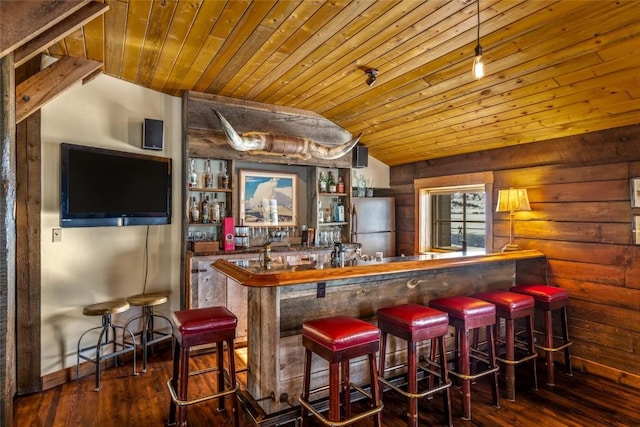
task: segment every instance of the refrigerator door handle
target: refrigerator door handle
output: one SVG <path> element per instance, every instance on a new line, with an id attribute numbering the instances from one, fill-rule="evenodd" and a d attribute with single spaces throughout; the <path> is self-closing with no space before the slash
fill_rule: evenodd
<path id="1" fill-rule="evenodd" d="M 354 204 L 352 208 L 351 227 L 352 231 L 351 234 L 351 242 L 355 242 L 357 233 L 358 216 L 355 204 Z"/>

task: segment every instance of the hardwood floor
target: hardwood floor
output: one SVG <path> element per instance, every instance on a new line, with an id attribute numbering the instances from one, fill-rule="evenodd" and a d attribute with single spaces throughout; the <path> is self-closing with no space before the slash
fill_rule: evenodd
<path id="1" fill-rule="evenodd" d="M 529 390 L 524 366 L 518 368 L 516 402 L 509 402 L 501 396 L 501 408 L 492 407 L 490 390 L 487 379 L 482 379 L 472 386 L 472 421 L 460 420 L 461 407 L 459 390 L 452 389 L 454 425 L 463 427 L 478 426 L 498 426 L 549 427 L 560 426 L 640 426 L 640 390 L 628 388 L 591 375 L 575 371 L 573 377 L 563 376 L 562 365 L 557 364 L 556 387 L 544 385 L 544 366 L 541 360 L 538 366 L 539 378 L 539 391 Z M 150 356 L 148 372 L 133 377 L 130 364 L 109 368 L 103 371 L 100 392 L 93 391 L 94 376 L 90 375 L 44 392 L 14 398 L 14 427 L 33 426 L 97 427 L 124 426 L 166 426 L 169 404 L 169 395 L 166 384 L 171 372 L 170 351 L 164 350 Z M 189 427 L 224 427 L 232 425 L 225 414 L 218 414 L 216 400 L 188 407 Z M 394 392 L 385 392 L 384 399 L 383 425 L 387 427 L 405 426 L 405 402 Z M 420 426 L 443 425 L 442 402 L 439 395 L 428 401 L 420 401 Z M 201 395 L 213 392 L 214 376 L 200 376 L 190 380 L 190 390 Z M 193 359 L 192 369 L 202 369 L 209 365 L 213 355 L 204 355 Z M 372 426 L 372 420 L 358 422 L 354 427 Z M 240 368 L 244 367 L 241 354 L 238 361 Z M 245 381 L 244 374 L 240 374 L 240 382 Z"/>

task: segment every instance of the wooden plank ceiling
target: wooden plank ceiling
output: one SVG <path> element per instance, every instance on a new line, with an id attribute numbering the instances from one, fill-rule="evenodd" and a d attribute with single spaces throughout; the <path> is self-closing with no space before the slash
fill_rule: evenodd
<path id="1" fill-rule="evenodd" d="M 610 1 L 480 0 L 480 34 L 487 76 L 476 82 L 470 74 L 477 34 L 476 4 L 473 0 L 334 1 L 213 0 L 107 0 L 109 11 L 48 49 L 52 56 L 72 56 L 105 62 L 105 73 L 174 96 L 188 90 L 310 110 L 320 114 L 354 134 L 364 133 L 362 140 L 373 156 L 390 165 L 521 144 L 638 123 L 640 119 L 640 1 Z M 378 68 L 377 83 L 367 86 L 365 69 Z"/>

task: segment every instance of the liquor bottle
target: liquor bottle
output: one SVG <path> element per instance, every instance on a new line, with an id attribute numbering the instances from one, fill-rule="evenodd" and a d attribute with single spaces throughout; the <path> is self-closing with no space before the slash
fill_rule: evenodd
<path id="1" fill-rule="evenodd" d="M 201 222 L 204 223 L 209 223 L 210 221 L 210 212 L 209 197 L 207 194 L 201 204 Z"/>
<path id="2" fill-rule="evenodd" d="M 210 160 L 207 159 L 205 168 L 204 179 L 204 184 L 205 188 L 212 188 L 213 186 L 213 175 L 211 169 Z"/>
<path id="3" fill-rule="evenodd" d="M 189 210 L 190 220 L 191 223 L 198 223 L 200 220 L 200 212 L 197 201 L 196 202 L 196 197 L 192 197 L 191 200 L 191 205 Z"/>
<path id="4" fill-rule="evenodd" d="M 214 194 L 213 208 L 213 212 L 212 221 L 215 222 L 220 222 L 221 216 L 221 212 L 220 205 L 217 199 L 217 194 Z"/>
<path id="5" fill-rule="evenodd" d="M 320 172 L 319 179 L 319 191 L 322 193 L 326 193 L 327 191 L 327 182 L 324 176 L 323 172 Z"/>
<path id="6" fill-rule="evenodd" d="M 330 193 L 335 193 L 336 191 L 336 182 L 335 182 L 331 171 L 328 172 L 327 185 Z"/>
<path id="7" fill-rule="evenodd" d="M 324 211 L 323 209 L 321 200 L 318 200 L 318 223 L 323 223 L 324 221 Z"/>
<path id="8" fill-rule="evenodd" d="M 197 188 L 198 184 L 198 175 L 195 166 L 195 160 L 191 158 L 190 168 L 189 181 L 189 185 L 188 183 L 189 188 Z"/>
<path id="9" fill-rule="evenodd" d="M 342 200 L 338 198 L 337 201 L 338 214 L 337 217 L 337 222 L 344 222 L 345 220 L 345 208 L 343 204 L 342 206 Z"/>
<path id="10" fill-rule="evenodd" d="M 227 173 L 226 161 L 222 161 L 220 179 L 220 187 L 223 189 L 229 189 L 229 177 Z"/>
<path id="11" fill-rule="evenodd" d="M 333 221 L 336 222 L 340 222 L 339 216 L 340 218 L 339 211 L 339 202 L 340 202 L 338 198 L 334 198 L 336 199 L 333 199 Z"/>
<path id="12" fill-rule="evenodd" d="M 336 191 L 339 193 L 344 193 L 345 191 L 345 187 L 342 176 L 340 175 L 338 175 L 338 181 L 336 187 Z"/>

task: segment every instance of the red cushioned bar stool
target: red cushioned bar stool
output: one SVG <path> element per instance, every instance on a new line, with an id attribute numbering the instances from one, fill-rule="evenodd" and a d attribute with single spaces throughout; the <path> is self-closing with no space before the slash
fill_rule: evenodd
<path id="1" fill-rule="evenodd" d="M 496 306 L 496 326 L 494 330 L 496 338 L 496 359 L 504 365 L 507 400 L 515 401 L 515 365 L 525 362 L 530 361 L 532 365 L 532 388 L 537 391 L 537 378 L 535 358 L 538 356 L 535 350 L 533 318 L 534 318 L 534 299 L 530 296 L 502 290 L 496 290 L 476 294 L 472 296 L 487 301 Z M 525 324 L 525 335 L 524 341 L 516 340 L 516 326 L 518 320 L 523 320 Z M 501 338 L 500 326 L 503 318 L 505 322 L 505 336 L 503 341 Z M 504 342 L 504 357 L 501 357 L 503 353 L 500 349 Z M 515 359 L 518 352 L 519 357 Z"/>
<path id="2" fill-rule="evenodd" d="M 484 376 L 493 374 L 492 391 L 494 405 L 499 408 L 498 375 L 499 368 L 496 363 L 493 327 L 496 321 L 496 307 L 489 302 L 466 296 L 454 296 L 434 299 L 429 302 L 429 306 L 438 310 L 448 313 L 449 319 L 449 325 L 454 326 L 456 330 L 456 348 L 455 353 L 456 369 L 448 372 L 461 380 L 462 398 L 462 419 L 471 420 L 471 381 Z M 487 356 L 475 351 L 470 347 L 469 336 L 470 331 L 485 327 L 488 346 Z M 470 373 L 470 362 L 472 358 L 475 360 L 484 362 L 488 367 L 472 375 Z"/>
<path id="3" fill-rule="evenodd" d="M 379 348 L 379 340 L 380 332 L 378 328 L 364 321 L 346 316 L 338 316 L 310 321 L 303 323 L 302 338 L 302 343 L 305 348 L 305 356 L 303 394 L 299 399 L 302 406 L 301 412 L 302 426 L 308 425 L 309 412 L 325 425 L 334 426 L 343 426 L 368 417 L 374 417 L 374 426 L 381 427 L 381 411 L 383 407 L 380 396 L 376 362 L 376 353 Z M 329 362 L 329 412 L 327 417 L 323 416 L 318 410 L 313 407 L 309 399 L 311 393 L 326 389 L 326 387 L 310 391 L 311 365 L 313 352 Z M 367 393 L 364 389 L 350 382 L 349 366 L 350 360 L 362 356 L 367 356 L 368 360 L 371 385 L 371 392 Z M 352 388 L 368 397 L 371 402 L 371 409 L 353 416 L 351 414 L 351 392 Z M 340 398 L 342 394 L 343 417 L 340 413 Z"/>
<path id="4" fill-rule="evenodd" d="M 233 426 L 238 427 L 238 412 L 236 394 L 238 387 L 236 376 L 234 354 L 234 340 L 236 332 L 237 320 L 236 316 L 224 307 L 200 308 L 173 312 L 174 332 L 173 374 L 167 383 L 171 396 L 170 409 L 168 425 L 175 425 L 182 427 L 187 426 L 187 406 L 216 398 L 219 399 L 219 411 L 225 411 L 224 401 L 226 396 L 230 396 L 233 410 Z M 189 376 L 203 373 L 217 371 L 218 392 L 214 394 L 189 400 L 188 389 Z M 216 343 L 217 367 L 189 373 L 189 359 L 191 347 Z M 225 381 L 224 356 L 223 347 L 226 342 L 228 357 L 228 381 Z"/>
<path id="5" fill-rule="evenodd" d="M 544 330 L 534 332 L 544 336 L 544 345 L 540 345 L 536 344 L 536 348 L 545 351 L 545 355 L 547 370 L 547 385 L 551 386 L 555 386 L 554 371 L 554 352 L 564 351 L 564 357 L 565 367 L 567 375 L 572 375 L 572 367 L 570 355 L 570 347 L 573 342 L 569 340 L 567 316 L 567 309 L 569 298 L 568 292 L 564 289 L 558 287 L 545 285 L 522 285 L 509 288 L 513 292 L 528 295 L 534 298 L 535 302 L 535 308 L 543 312 L 543 318 Z M 553 325 L 553 313 L 559 311 L 562 337 L 554 336 Z M 556 347 L 555 343 L 560 343 Z"/>
<path id="6" fill-rule="evenodd" d="M 409 409 L 407 425 L 411 427 L 418 427 L 418 399 L 431 395 L 437 392 L 443 392 L 444 411 L 447 425 L 452 426 L 450 395 L 448 373 L 446 357 L 445 339 L 448 332 L 448 325 L 449 321 L 447 313 L 417 304 L 404 304 L 377 309 L 378 327 L 381 332 L 379 381 L 388 387 L 409 398 Z M 407 391 L 397 386 L 385 378 L 385 372 L 398 369 L 403 366 L 392 367 L 385 371 L 387 334 L 390 334 L 407 341 Z M 418 363 L 417 344 L 431 339 L 432 350 L 439 349 L 439 360 L 437 364 L 432 358 L 419 366 L 428 374 L 430 379 L 438 378 L 439 382 L 436 387 L 430 386 L 428 390 L 418 393 Z"/>

